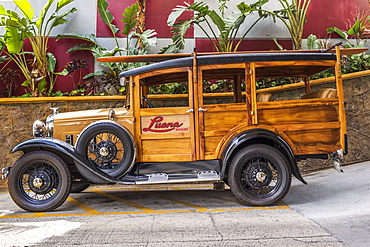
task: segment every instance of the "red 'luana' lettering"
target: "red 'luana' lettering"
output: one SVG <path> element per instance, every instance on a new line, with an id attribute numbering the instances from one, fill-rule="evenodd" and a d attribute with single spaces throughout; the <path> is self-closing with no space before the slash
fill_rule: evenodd
<path id="1" fill-rule="evenodd" d="M 171 122 L 167 123 L 163 122 L 162 124 L 163 118 L 162 116 L 158 116 L 152 119 L 151 118 L 151 122 L 147 128 L 143 128 L 143 131 L 160 132 L 168 132 L 177 128 L 181 127 L 183 124 L 184 123 L 174 122 L 175 123 Z M 153 127 L 154 125 L 154 129 Z"/>

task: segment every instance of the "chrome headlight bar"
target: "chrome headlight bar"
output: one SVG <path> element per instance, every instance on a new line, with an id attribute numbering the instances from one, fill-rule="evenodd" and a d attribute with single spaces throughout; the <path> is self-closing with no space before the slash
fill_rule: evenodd
<path id="1" fill-rule="evenodd" d="M 33 125 L 33 136 L 36 137 L 53 137 L 53 132 L 55 115 L 58 113 L 58 108 L 51 108 L 53 111 L 53 113 L 47 117 L 46 122 L 46 124 L 39 120 L 36 120 Z"/>

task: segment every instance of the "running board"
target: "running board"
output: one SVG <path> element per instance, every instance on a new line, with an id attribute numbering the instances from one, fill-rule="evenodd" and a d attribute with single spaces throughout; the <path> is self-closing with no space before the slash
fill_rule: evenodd
<path id="1" fill-rule="evenodd" d="M 199 172 L 195 175 L 175 175 L 163 173 L 153 174 L 140 178 L 139 177 L 135 183 L 136 184 L 149 184 L 170 183 L 178 183 L 191 182 L 212 181 L 219 181 L 221 180 L 219 174 L 215 171 L 205 171 L 203 172 Z"/>

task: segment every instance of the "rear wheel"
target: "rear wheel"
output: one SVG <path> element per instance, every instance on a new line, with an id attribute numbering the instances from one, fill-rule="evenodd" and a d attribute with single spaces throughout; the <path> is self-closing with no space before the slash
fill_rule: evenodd
<path id="1" fill-rule="evenodd" d="M 9 192 L 13 200 L 18 206 L 27 211 L 34 212 L 51 211 L 57 208 L 64 203 L 68 196 L 71 188 L 71 178 L 69 168 L 61 158 L 53 153 L 46 151 L 34 151 L 21 156 L 16 162 L 12 168 L 9 177 L 8 185 L 9 187 Z"/>
<path id="2" fill-rule="evenodd" d="M 286 195 L 289 190 L 291 182 L 291 173 L 286 158 L 276 149 L 267 145 L 257 144 L 259 145 L 253 145 L 243 148 L 235 155 L 230 164 L 228 171 L 228 181 L 232 192 L 239 200 L 248 205 L 258 206 L 269 205 L 273 204 L 282 199 Z"/>

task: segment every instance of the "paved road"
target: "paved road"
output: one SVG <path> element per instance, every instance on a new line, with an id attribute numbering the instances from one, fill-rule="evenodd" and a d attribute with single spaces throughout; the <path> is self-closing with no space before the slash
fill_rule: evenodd
<path id="1" fill-rule="evenodd" d="M 142 187 L 138 190 L 131 187 L 95 187 L 81 194 L 71 194 L 67 202 L 55 212 L 34 214 L 25 212 L 16 207 L 6 192 L 0 193 L 0 246 L 27 246 L 31 245 L 46 246 L 173 246 L 345 246 L 368 246 L 370 242 L 370 162 L 345 167 L 345 174 L 340 174 L 331 169 L 306 176 L 309 185 L 305 186 L 294 180 L 291 190 L 281 205 L 263 208 L 247 207 L 237 202 L 229 190 L 223 191 L 213 191 L 209 185 L 185 186 L 160 186 L 153 188 Z"/>
<path id="2" fill-rule="evenodd" d="M 288 195 L 283 201 L 300 214 L 315 222 L 325 229 L 335 237 L 341 240 L 348 246 L 359 247 L 363 246 L 366 247 L 370 246 L 370 161 L 358 164 L 344 167 L 344 173 L 333 172 L 332 170 L 328 170 L 312 174 L 304 178 L 310 183 L 306 186 L 295 181 Z"/>

